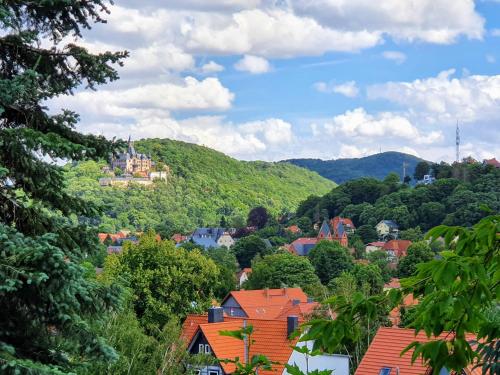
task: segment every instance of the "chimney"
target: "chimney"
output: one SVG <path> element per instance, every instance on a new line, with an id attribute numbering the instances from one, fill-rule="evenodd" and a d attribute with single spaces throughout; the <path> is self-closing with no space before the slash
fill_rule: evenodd
<path id="1" fill-rule="evenodd" d="M 293 305 L 296 306 L 294 305 L 299 305 L 301 301 L 298 299 L 293 299 L 292 302 Z"/>
<path id="2" fill-rule="evenodd" d="M 290 338 L 293 333 L 298 327 L 298 316 L 288 316 L 287 319 L 287 337 Z"/>
<path id="3" fill-rule="evenodd" d="M 224 311 L 222 307 L 212 307 L 208 309 L 208 323 L 216 323 L 223 322 L 224 320 L 224 314 L 223 316 Z"/>

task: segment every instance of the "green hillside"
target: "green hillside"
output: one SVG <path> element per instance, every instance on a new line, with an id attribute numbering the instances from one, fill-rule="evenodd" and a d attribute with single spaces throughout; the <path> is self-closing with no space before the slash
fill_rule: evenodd
<path id="1" fill-rule="evenodd" d="M 390 151 L 372 155 L 361 158 L 354 158 L 330 160 L 312 159 L 293 159 L 284 161 L 316 172 L 322 176 L 331 180 L 339 184 L 354 179 L 364 177 L 373 177 L 378 179 L 382 179 L 392 172 L 396 172 L 402 177 L 403 162 L 407 163 L 407 174 L 412 176 L 417 163 L 423 160 L 415 156 L 403 153 Z"/>
<path id="2" fill-rule="evenodd" d="M 275 214 L 285 210 L 293 211 L 301 201 L 311 194 L 322 195 L 331 190 L 335 184 L 313 172 L 285 163 L 251 162 L 240 161 L 208 148 L 187 143 L 165 139 L 148 139 L 135 142 L 135 147 L 138 152 L 151 154 L 155 162 L 163 162 L 171 167 L 171 175 L 167 184 L 160 182 L 148 187 L 140 186 L 132 186 L 128 188 L 110 187 L 99 187 L 98 178 L 106 176 L 100 170 L 106 163 L 85 162 L 72 166 L 67 165 L 68 188 L 71 192 L 105 205 L 108 211 L 100 223 L 101 230 L 112 231 L 125 227 L 142 229 L 148 227 L 168 230 L 172 228 L 185 231 L 200 225 L 217 225 L 224 214 L 230 224 L 238 224 L 245 218 L 250 208 L 260 205 L 264 206 Z"/>

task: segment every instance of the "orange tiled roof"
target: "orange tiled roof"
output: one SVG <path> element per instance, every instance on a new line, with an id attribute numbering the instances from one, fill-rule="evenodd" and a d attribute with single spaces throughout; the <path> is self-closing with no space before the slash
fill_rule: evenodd
<path id="1" fill-rule="evenodd" d="M 225 300 L 231 296 L 235 299 L 249 318 L 273 319 L 280 315 L 289 301 L 298 300 L 302 303 L 307 303 L 307 295 L 303 292 L 301 288 L 284 288 L 282 289 L 248 290 L 233 291 L 227 296 Z"/>
<path id="2" fill-rule="evenodd" d="M 385 244 L 386 243 L 381 241 L 377 241 L 375 242 L 371 242 L 366 245 L 369 246 L 380 247 L 382 248 Z"/>
<path id="3" fill-rule="evenodd" d="M 296 225 L 292 225 L 286 228 L 286 230 L 290 231 L 292 233 L 296 234 L 301 232 L 301 229 Z"/>
<path id="4" fill-rule="evenodd" d="M 351 219 L 349 218 L 345 218 L 337 216 L 330 220 L 330 222 L 333 228 L 335 229 L 337 226 L 339 222 L 341 222 L 345 225 L 349 226 L 354 229 L 356 228 Z"/>
<path id="5" fill-rule="evenodd" d="M 98 237 L 101 243 L 103 243 L 106 239 L 109 236 L 112 242 L 114 242 L 119 239 L 121 238 L 125 238 L 126 236 L 123 232 L 119 232 L 115 234 L 109 233 L 98 233 Z"/>
<path id="6" fill-rule="evenodd" d="M 307 320 L 307 318 L 311 316 L 315 309 L 321 305 L 316 302 L 311 302 L 294 304 L 291 300 L 284 307 L 282 311 L 275 319 L 287 319 L 288 316 L 297 316 L 303 320 Z"/>
<path id="7" fill-rule="evenodd" d="M 394 326 L 398 326 L 401 322 L 400 309 L 402 307 L 410 307 L 418 304 L 418 299 L 414 298 L 413 294 L 409 294 L 404 297 L 404 298 L 401 304 L 390 311 L 389 315 L 389 319 Z"/>
<path id="8" fill-rule="evenodd" d="M 384 289 L 398 289 L 401 287 L 400 280 L 397 278 L 391 278 L 390 282 L 389 282 L 384 285 Z"/>
<path id="9" fill-rule="evenodd" d="M 401 351 L 414 341 L 427 342 L 434 340 L 436 338 L 427 338 L 424 332 L 420 332 L 415 337 L 415 331 L 412 329 L 394 328 L 381 327 L 375 336 L 356 371 L 354 375 L 375 375 L 379 374 L 381 368 L 385 367 L 398 368 L 400 374 L 407 375 L 421 375 L 426 374 L 427 368 L 421 361 L 416 360 L 412 366 L 411 361 L 413 350 L 408 351 L 400 357 Z M 447 333 L 444 333 L 438 337 L 441 339 L 452 336 Z M 469 338 L 473 339 L 473 335 Z"/>
<path id="10" fill-rule="evenodd" d="M 491 165 L 497 168 L 500 168 L 500 162 L 495 159 L 497 158 L 493 158 L 491 159 L 485 159 L 484 162 L 485 163 L 489 165 Z"/>
<path id="11" fill-rule="evenodd" d="M 412 244 L 412 242 L 408 240 L 391 240 L 384 244 L 383 248 L 386 250 L 392 250 L 396 253 L 395 254 L 397 257 L 406 256 L 408 247 Z"/>
<path id="12" fill-rule="evenodd" d="M 284 364 L 288 362 L 293 350 L 291 346 L 295 345 L 299 338 L 289 340 L 287 336 L 287 320 L 250 319 L 238 317 L 224 317 L 224 322 L 216 323 L 207 323 L 207 315 L 189 315 L 184 324 L 182 336 L 189 343 L 195 336 L 198 331 L 198 326 L 210 345 L 216 358 L 221 359 L 234 359 L 238 356 L 243 363 L 244 359 L 244 342 L 233 338 L 219 335 L 221 330 L 237 330 L 242 328 L 246 323 L 246 326 L 253 326 L 252 340 L 254 341 L 250 349 L 249 358 L 255 355 L 260 354 L 266 355 L 271 361 L 280 363 L 273 366 L 271 371 L 258 371 L 261 375 L 281 374 L 284 368 Z M 230 373 L 234 371 L 235 365 L 228 363 L 229 364 L 220 363 L 226 373 Z"/>

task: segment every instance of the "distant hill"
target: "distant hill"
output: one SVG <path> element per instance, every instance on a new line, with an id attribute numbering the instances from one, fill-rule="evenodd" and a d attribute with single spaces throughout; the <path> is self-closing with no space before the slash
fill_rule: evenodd
<path id="1" fill-rule="evenodd" d="M 331 160 L 311 159 L 290 159 L 284 161 L 316 172 L 322 176 L 331 180 L 339 184 L 346 181 L 362 177 L 374 177 L 380 179 L 384 179 L 390 172 L 395 172 L 402 176 L 403 172 L 403 162 L 407 162 L 407 174 L 412 176 L 417 163 L 423 160 L 423 159 L 408 154 L 390 151 L 372 155 L 361 158 L 351 158 Z"/>
<path id="2" fill-rule="evenodd" d="M 67 165 L 68 190 L 83 197 L 104 204 L 108 207 L 107 214 L 102 218 L 101 229 L 111 231 L 122 228 L 141 228 L 162 226 L 185 231 L 200 225 L 218 225 L 222 215 L 230 222 L 245 219 L 249 209 L 258 205 L 264 206 L 276 215 L 283 210 L 294 211 L 299 203 L 311 194 L 323 195 L 336 186 L 333 182 L 320 176 L 316 173 L 291 164 L 279 163 L 240 161 L 209 148 L 187 143 L 165 139 L 148 139 L 135 142 L 135 148 L 139 152 L 152 155 L 153 161 L 166 163 L 171 169 L 171 176 L 167 183 L 155 182 L 152 187 L 134 186 L 127 189 L 116 187 L 99 187 L 98 178 L 105 176 L 101 169 L 106 163 L 85 162 L 73 166 Z"/>

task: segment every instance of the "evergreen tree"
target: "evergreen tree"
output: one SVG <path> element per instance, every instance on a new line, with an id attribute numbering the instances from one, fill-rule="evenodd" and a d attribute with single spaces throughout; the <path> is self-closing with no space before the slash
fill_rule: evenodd
<path id="1" fill-rule="evenodd" d="M 99 248 L 95 233 L 74 219 L 95 216 L 96 208 L 66 193 L 62 168 L 46 160 L 57 158 L 74 161 L 107 157 L 117 145 L 101 137 L 80 134 L 74 128 L 78 118 L 77 114 L 67 111 L 54 115 L 49 114 L 42 103 L 54 97 L 69 94 L 82 84 L 91 88 L 119 78 L 112 64 L 119 63 L 126 53 L 106 53 L 95 55 L 72 43 L 63 45 L 65 36 L 81 37 L 80 28 L 90 28 L 91 23 L 102 22 L 101 13 L 107 12 L 106 3 L 101 0 L 71 2 L 60 0 L 38 2 L 22 1 L 0 2 L 0 212 L 0 246 L 2 253 L 0 260 L 0 373 L 69 373 L 86 362 L 97 359 L 108 360 L 115 358 L 115 351 L 90 329 L 89 320 L 96 321 L 117 302 L 117 291 L 111 287 L 105 287 L 86 277 L 86 270 L 81 264 L 83 259 L 94 254 Z"/>

